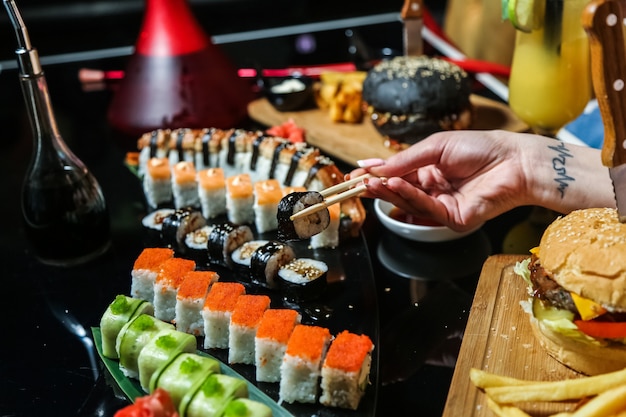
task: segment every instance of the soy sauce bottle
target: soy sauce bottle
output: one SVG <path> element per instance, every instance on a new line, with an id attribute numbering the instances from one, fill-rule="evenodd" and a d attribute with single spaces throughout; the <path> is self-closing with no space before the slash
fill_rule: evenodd
<path id="1" fill-rule="evenodd" d="M 18 42 L 16 53 L 20 70 L 19 76 L 34 136 L 33 154 L 23 182 L 21 202 L 26 233 L 36 257 L 45 264 L 61 266 L 71 266 L 87 262 L 104 253 L 110 245 L 110 236 L 108 211 L 102 191 L 96 179 L 67 146 L 60 135 L 53 112 L 46 82 L 36 49 L 32 48 L 28 34 L 14 0 L 3 0 L 16 33 Z"/>

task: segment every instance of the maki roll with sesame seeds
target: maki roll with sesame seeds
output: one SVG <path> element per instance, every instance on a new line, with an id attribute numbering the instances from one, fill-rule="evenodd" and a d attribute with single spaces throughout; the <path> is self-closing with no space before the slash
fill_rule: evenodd
<path id="1" fill-rule="evenodd" d="M 327 277 L 328 267 L 326 263 L 322 261 L 310 258 L 296 258 L 281 267 L 278 272 L 280 289 L 283 296 L 286 300 L 296 302 L 309 300 L 317 298 L 325 291 L 327 284 Z"/>
<path id="2" fill-rule="evenodd" d="M 321 232 L 329 226 L 330 222 L 330 214 L 327 208 L 325 208 L 302 218 L 291 220 L 291 216 L 304 209 L 315 204 L 323 202 L 324 198 L 319 192 L 313 191 L 307 191 L 305 192 L 295 192 L 288 194 L 282 198 L 278 205 L 277 219 L 278 227 L 278 240 L 284 241 L 301 240 L 309 239 L 312 236 Z"/>
<path id="3" fill-rule="evenodd" d="M 278 288 L 278 272 L 281 267 L 295 258 L 295 253 L 292 247 L 285 242 L 275 241 L 271 241 L 260 247 L 253 252 L 250 261 L 250 278 L 253 284 L 273 289 Z"/>

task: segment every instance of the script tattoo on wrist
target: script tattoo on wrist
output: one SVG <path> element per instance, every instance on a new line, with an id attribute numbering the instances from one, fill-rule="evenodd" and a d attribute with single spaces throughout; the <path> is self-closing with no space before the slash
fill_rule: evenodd
<path id="1" fill-rule="evenodd" d="M 559 142 L 558 145 L 547 146 L 551 150 L 556 151 L 557 155 L 552 158 L 552 167 L 556 175 L 554 179 L 557 185 L 557 191 L 560 193 L 561 199 L 564 198 L 564 195 L 569 183 L 575 181 L 575 179 L 567 174 L 566 163 L 568 158 L 574 158 L 563 142 Z"/>

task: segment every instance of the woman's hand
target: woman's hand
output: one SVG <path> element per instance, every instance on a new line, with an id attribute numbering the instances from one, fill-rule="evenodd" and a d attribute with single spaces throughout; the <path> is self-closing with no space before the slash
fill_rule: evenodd
<path id="1" fill-rule="evenodd" d="M 610 181 L 600 162 L 598 150 L 568 145 L 561 149 L 562 143 L 554 139 L 535 135 L 498 131 L 447 131 L 437 133 L 392 156 L 386 160 L 374 159 L 359 161 L 361 167 L 350 173 L 351 178 L 367 171 L 376 176 L 367 180 L 367 190 L 364 196 L 383 199 L 412 214 L 433 219 L 459 231 L 468 230 L 517 206 L 536 204 L 564 212 L 580 206 L 603 205 L 610 204 L 610 187 Z M 593 176 L 597 194 L 582 200 L 575 196 L 586 191 L 583 186 L 590 180 L 589 176 Z M 577 183 L 577 176 L 588 178 Z M 555 160 L 564 162 L 555 164 Z"/>

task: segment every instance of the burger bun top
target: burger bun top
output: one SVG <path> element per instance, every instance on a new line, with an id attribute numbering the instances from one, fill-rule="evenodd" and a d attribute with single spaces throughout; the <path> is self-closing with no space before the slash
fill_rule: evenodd
<path id="1" fill-rule="evenodd" d="M 547 227 L 540 242 L 538 255 L 542 266 L 558 284 L 567 290 L 594 301 L 610 309 L 626 312 L 626 224 L 620 223 L 617 211 L 611 208 L 591 208 L 577 210 L 557 219 Z"/>

